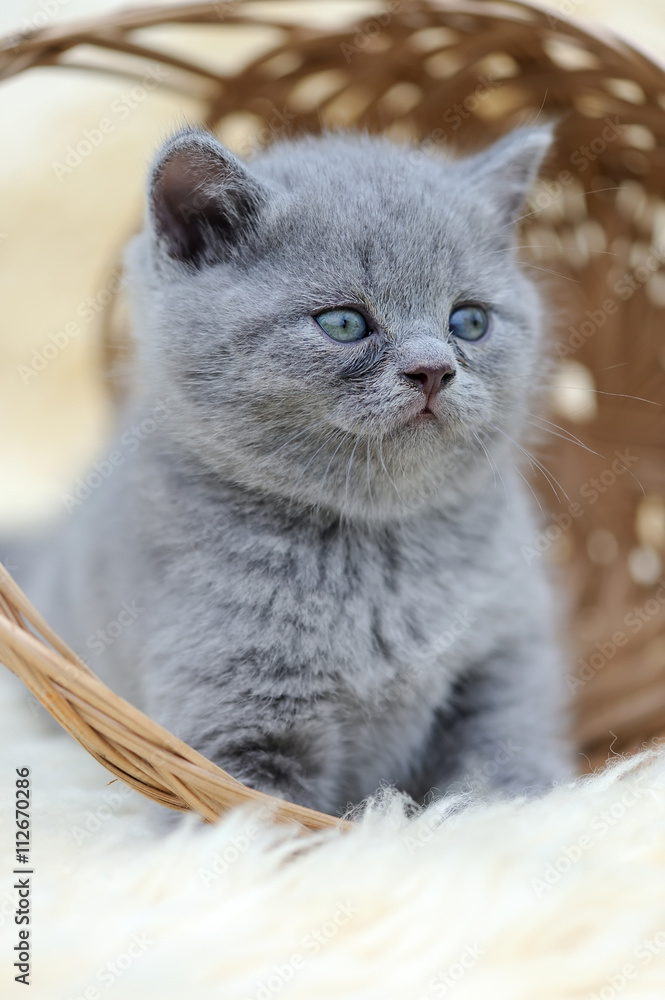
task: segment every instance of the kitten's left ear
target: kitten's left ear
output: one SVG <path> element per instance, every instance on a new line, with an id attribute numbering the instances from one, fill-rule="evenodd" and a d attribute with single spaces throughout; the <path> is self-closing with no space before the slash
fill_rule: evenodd
<path id="1" fill-rule="evenodd" d="M 477 190 L 479 195 L 493 202 L 504 224 L 516 222 L 529 192 L 537 176 L 542 163 L 552 145 L 554 136 L 554 125 L 548 124 L 540 126 L 520 128 L 510 133 L 485 150 L 468 159 L 461 162 L 465 177 Z"/>
<path id="2" fill-rule="evenodd" d="M 160 150 L 153 163 L 148 182 L 148 211 L 158 249 L 171 258 L 194 269 L 226 259 L 256 225 L 262 208 L 267 202 L 267 191 L 245 166 L 211 134 L 198 129 L 187 128 L 176 134 Z"/>

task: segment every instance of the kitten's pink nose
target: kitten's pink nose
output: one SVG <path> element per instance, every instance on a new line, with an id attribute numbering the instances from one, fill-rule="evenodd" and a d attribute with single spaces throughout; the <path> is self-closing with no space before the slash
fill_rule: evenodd
<path id="1" fill-rule="evenodd" d="M 411 370 L 402 372 L 407 379 L 420 386 L 428 401 L 445 385 L 451 382 L 455 376 L 455 369 L 450 363 L 442 363 L 436 366 L 424 365 L 415 367 Z"/>

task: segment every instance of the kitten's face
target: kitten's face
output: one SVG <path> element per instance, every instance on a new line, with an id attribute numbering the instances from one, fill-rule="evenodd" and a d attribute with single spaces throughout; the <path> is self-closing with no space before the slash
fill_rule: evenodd
<path id="1" fill-rule="evenodd" d="M 481 487 L 490 470 L 485 452 L 496 452 L 519 431 L 538 359 L 539 309 L 535 290 L 514 262 L 512 250 L 514 218 L 552 136 L 547 128 L 518 132 L 481 157 L 445 164 L 422 153 L 366 137 L 330 136 L 276 147 L 246 169 L 211 138 L 190 132 L 170 140 L 158 159 L 151 180 L 151 222 L 129 256 L 139 275 L 144 374 L 170 399 L 174 433 L 212 469 L 246 485 L 355 516 L 384 517 Z"/>

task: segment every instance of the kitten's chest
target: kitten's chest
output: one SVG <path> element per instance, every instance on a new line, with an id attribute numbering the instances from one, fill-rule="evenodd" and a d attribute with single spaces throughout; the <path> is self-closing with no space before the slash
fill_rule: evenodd
<path id="1" fill-rule="evenodd" d="M 308 527 L 283 533 L 266 530 L 257 533 L 250 545 L 232 555 L 228 563 L 230 591 L 246 603 L 236 618 L 245 620 L 256 644 L 272 650 L 272 662 L 279 662 L 284 672 L 297 679 L 299 685 L 336 691 L 336 696 L 362 706 L 362 712 L 385 711 L 387 702 L 441 696 L 457 670 L 465 643 L 469 640 L 474 619 L 467 594 L 472 586 L 469 559 L 460 561 L 457 543 L 447 544 L 442 524 L 407 530 L 356 531 L 335 525 L 323 531 Z"/>
<path id="2" fill-rule="evenodd" d="M 282 699 L 298 691 L 300 715 L 329 718 L 336 745 L 349 762 L 348 793 L 361 797 L 385 778 L 405 782 L 430 727 L 434 710 L 446 702 L 451 685 L 469 659 L 476 614 L 468 608 L 469 570 L 457 560 L 455 546 L 447 546 L 439 534 L 411 532 L 368 533 L 332 530 L 322 534 L 311 532 L 256 541 L 246 568 L 247 592 L 256 602 L 253 617 L 260 631 L 253 631 L 252 650 L 259 642 L 267 652 L 259 657 L 265 668 L 254 688 L 279 709 Z"/>

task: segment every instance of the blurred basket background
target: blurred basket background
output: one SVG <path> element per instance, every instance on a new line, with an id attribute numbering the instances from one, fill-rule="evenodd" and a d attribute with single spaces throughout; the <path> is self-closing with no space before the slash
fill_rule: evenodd
<path id="1" fill-rule="evenodd" d="M 183 116 L 202 120 L 234 150 L 247 156 L 276 138 L 333 127 L 359 127 L 437 148 L 479 148 L 516 125 L 544 115 L 560 118 L 557 147 L 527 208 L 520 241 L 525 264 L 536 268 L 550 305 L 557 367 L 553 397 L 538 458 L 548 471 L 533 470 L 532 481 L 546 511 L 543 531 L 526 557 L 554 562 L 571 605 L 569 689 L 575 694 L 578 742 L 589 765 L 600 765 L 611 752 L 631 751 L 665 734 L 665 128 L 665 70 L 627 44 L 598 31 L 589 32 L 555 12 L 516 2 L 391 0 L 350 21 L 359 8 L 350 1 L 331 18 L 299 18 L 298 7 L 311 15 L 313 4 L 230 1 L 133 10 L 63 27 L 52 25 L 10 38 L 0 56 L 0 76 L 7 96 L 17 74 L 37 73 L 41 82 L 83 68 L 103 90 L 108 133 L 95 114 L 72 126 L 49 170 L 64 185 L 73 172 L 114 209 L 124 198 L 111 173 L 96 176 L 94 150 L 98 131 L 100 143 L 149 96 L 170 94 L 171 103 L 159 112 L 154 145 Z M 100 289 L 87 306 L 101 320 L 70 352 L 92 351 L 100 372 L 114 370 L 129 348 L 118 252 L 130 228 L 123 224 L 97 246 L 89 229 L 81 245 L 81 259 L 94 253 Z M 12 367 L 25 370 L 12 391 L 29 390 L 40 365 L 15 331 Z M 30 259 L 13 258 L 9 239 L 2 249 L 6 268 L 30 267 Z M 109 418 L 105 401 L 90 404 L 99 428 Z M 40 206 L 41 225 L 48 227 L 48 198 Z M 132 194 L 134 225 L 140 224 L 140 204 Z M 248 58 L 233 61 L 234 43 Z M 133 127 L 146 120 L 137 111 Z M 38 347 L 53 341 L 38 335 Z"/>

